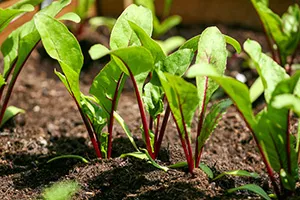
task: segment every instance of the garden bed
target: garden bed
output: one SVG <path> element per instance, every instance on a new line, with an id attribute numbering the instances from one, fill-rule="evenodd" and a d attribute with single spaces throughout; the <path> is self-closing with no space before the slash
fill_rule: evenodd
<path id="1" fill-rule="evenodd" d="M 121 128 L 117 125 L 114 130 L 112 160 L 97 160 L 89 140 L 85 127 L 74 103 L 64 86 L 53 73 L 53 68 L 60 68 L 54 61 L 43 57 L 42 50 L 38 47 L 39 51 L 35 50 L 26 64 L 15 87 L 10 104 L 25 109 L 26 113 L 18 116 L 5 127 L 0 133 L 0 198 L 5 199 L 33 199 L 41 195 L 42 189 L 57 181 L 66 180 L 76 180 L 82 187 L 73 199 L 238 199 L 259 198 L 251 192 L 243 191 L 228 195 L 225 190 L 249 183 L 256 183 L 269 192 L 272 187 L 267 175 L 264 170 L 264 166 L 254 141 L 244 122 L 233 106 L 226 113 L 206 145 L 203 152 L 202 161 L 210 167 L 215 174 L 230 170 L 239 169 L 256 172 L 260 175 L 258 179 L 228 176 L 216 181 L 210 181 L 206 175 L 200 169 L 196 171 L 194 176 L 183 170 L 171 170 L 167 172 L 157 169 L 143 161 L 132 158 L 118 158 L 122 153 L 135 151 Z M 124 119 L 134 134 L 134 138 L 139 146 L 143 146 L 140 130 L 140 119 L 137 103 L 131 87 L 128 83 L 121 97 L 118 112 Z M 161 164 L 166 166 L 185 159 L 176 130 L 175 125 L 172 120 L 167 129 L 162 150 L 157 161 Z M 242 43 L 248 38 L 256 39 L 265 47 L 264 37 L 262 33 L 231 27 L 219 26 L 222 32 L 235 38 Z M 81 83 L 82 91 L 87 92 L 94 77 L 103 64 L 93 62 L 82 72 Z M 190 26 L 171 30 L 170 35 L 182 35 L 189 38 L 202 32 L 205 26 Z M 242 59 L 232 59 L 227 69 L 229 74 L 234 74 L 234 71 L 245 72 L 252 82 L 254 74 L 250 69 L 241 69 Z M 58 160 L 48 164 L 48 160 L 56 156 L 71 154 L 83 156 L 91 162 L 86 164 L 70 159 Z M 102 36 L 94 40 L 107 41 L 107 37 Z M 299 186 L 296 193 L 300 195 Z"/>

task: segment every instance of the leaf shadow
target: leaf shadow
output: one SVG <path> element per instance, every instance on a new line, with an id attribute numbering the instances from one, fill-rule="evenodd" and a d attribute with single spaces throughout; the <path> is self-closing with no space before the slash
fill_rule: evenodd
<path id="1" fill-rule="evenodd" d="M 61 155 L 66 155 L 70 154 L 82 156 L 86 158 L 94 158 L 94 150 L 85 144 L 85 139 L 80 137 L 64 137 L 60 137 L 54 138 L 50 145 L 49 145 L 44 148 L 48 149 L 49 154 L 45 154 L 37 153 L 39 154 L 19 153 L 17 152 L 12 154 L 8 152 L 4 155 L 3 160 L 7 161 L 8 164 L 4 164 L 0 165 L 0 177 L 10 175 L 14 175 L 13 178 L 14 187 L 17 189 L 32 188 L 32 189 L 49 184 L 50 182 L 59 180 L 62 177 L 68 174 L 71 169 L 76 165 L 81 162 L 80 160 L 72 159 L 57 160 L 47 164 L 47 161 L 54 157 Z"/>

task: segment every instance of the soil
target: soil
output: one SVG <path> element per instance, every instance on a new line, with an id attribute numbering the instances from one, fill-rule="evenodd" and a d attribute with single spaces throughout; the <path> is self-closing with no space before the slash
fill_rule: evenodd
<path id="1" fill-rule="evenodd" d="M 25 114 L 19 115 L 8 123 L 0 133 L 0 199 L 35 199 L 40 197 L 43 189 L 58 181 L 67 180 L 75 180 L 82 186 L 73 199 L 166 199 L 260 199 L 254 194 L 243 190 L 233 194 L 226 193 L 227 189 L 251 183 L 258 184 L 271 194 L 272 189 L 259 154 L 252 136 L 234 107 L 230 107 L 204 148 L 202 162 L 206 164 L 217 174 L 230 170 L 241 169 L 256 172 L 260 175 L 258 179 L 228 176 L 216 181 L 211 181 L 199 168 L 192 177 L 185 169 L 172 169 L 167 172 L 155 168 L 144 161 L 133 158 L 120 158 L 120 154 L 135 151 L 120 127 L 116 125 L 114 130 L 113 153 L 113 158 L 108 160 L 100 160 L 96 159 L 85 128 L 75 105 L 64 86 L 53 73 L 53 68 L 60 68 L 54 61 L 44 56 L 43 49 L 39 46 L 32 54 L 25 66 L 17 82 L 11 99 L 10 104 L 26 110 Z M 124 92 L 121 97 L 118 112 L 125 120 L 134 134 L 135 139 L 139 146 L 143 146 L 139 129 L 141 123 L 137 105 L 131 86 L 127 84 Z M 161 152 L 157 161 L 161 164 L 166 166 L 185 159 L 175 127 L 174 121 L 170 120 Z M 250 37 L 260 41 L 266 50 L 263 33 L 223 26 L 220 25 L 222 32 L 238 39 L 241 43 Z M 93 78 L 103 65 L 104 59 L 99 63 L 86 59 L 86 66 L 82 73 L 81 82 L 81 90 L 87 93 Z M 244 59 L 236 57 L 229 62 L 228 73 L 232 75 L 237 72 L 245 74 L 250 83 L 257 74 L 248 68 L 240 68 Z M 204 26 L 194 26 L 190 27 L 181 27 L 171 31 L 168 35 L 182 35 L 189 38 L 202 32 Z M 82 42 L 82 47 L 88 49 L 91 44 L 101 41 L 107 44 L 108 38 L 105 29 L 100 31 L 101 35 L 93 34 L 94 36 L 87 41 Z M 46 162 L 55 156 L 68 154 L 79 155 L 88 159 L 90 164 L 85 164 L 78 160 L 71 159 L 59 160 L 50 163 Z M 299 191 L 295 192 L 300 195 Z"/>

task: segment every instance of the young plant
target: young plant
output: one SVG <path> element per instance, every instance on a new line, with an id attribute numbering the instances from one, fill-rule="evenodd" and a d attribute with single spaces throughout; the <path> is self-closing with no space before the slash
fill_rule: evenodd
<path id="1" fill-rule="evenodd" d="M 264 94 L 266 102 L 266 107 L 256 115 L 253 114 L 250 92 L 246 85 L 230 77 L 220 75 L 214 68 L 214 63 L 205 66 L 197 65 L 191 67 L 187 74 L 188 77 L 196 77 L 207 76 L 213 80 L 221 86 L 235 103 L 239 112 L 243 117 L 248 127 L 252 133 L 266 168 L 268 174 L 273 185 L 274 190 L 278 199 L 286 199 L 292 195 L 298 180 L 298 162 L 297 155 L 299 152 L 299 134 L 297 138 L 290 132 L 291 120 L 291 110 L 295 111 L 296 114 L 300 114 L 298 111 L 299 105 L 299 81 L 300 73 L 296 72 L 293 76 L 289 76 L 284 69 L 269 57 L 261 52 L 261 47 L 257 42 L 249 40 L 244 43 L 244 49 L 254 61 L 264 87 Z M 280 177 L 279 185 L 275 173 Z"/>
<path id="2" fill-rule="evenodd" d="M 172 2 L 173 1 L 167 0 L 165 0 L 165 7 L 163 15 L 164 21 L 161 23 L 156 15 L 154 0 L 134 0 L 133 3 L 134 3 L 137 5 L 141 5 L 151 10 L 153 18 L 153 29 L 154 27 L 153 33 L 153 37 L 158 38 L 158 37 L 163 35 L 172 28 L 176 26 L 181 23 L 182 19 L 180 16 L 176 15 L 175 15 L 168 17 Z"/>
<path id="3" fill-rule="evenodd" d="M 103 69 L 95 79 L 90 91 L 107 113 L 107 120 L 109 120 L 109 135 L 112 135 L 113 115 L 114 111 L 117 107 L 117 101 L 122 90 L 125 78 L 129 77 L 133 83 L 134 89 L 137 99 L 142 121 L 142 126 L 143 138 L 146 144 L 147 154 L 152 159 L 156 158 L 158 154 L 170 113 L 170 107 L 167 108 L 161 129 L 159 131 L 159 118 L 164 109 L 163 106 L 163 98 L 164 94 L 157 75 L 156 70 L 162 69 L 163 70 L 167 69 L 172 73 L 182 75 L 190 64 L 193 58 L 193 54 L 192 50 L 187 49 L 176 52 L 167 57 L 159 45 L 150 37 L 152 33 L 152 14 L 150 10 L 141 6 L 130 5 L 117 20 L 112 32 L 110 43 L 111 51 L 101 45 L 96 45 L 91 48 L 90 53 L 93 59 L 97 59 L 109 53 L 112 59 Z M 149 114 L 149 124 L 147 120 L 146 110 Z M 144 82 L 149 75 L 150 81 Z"/>
<path id="4" fill-rule="evenodd" d="M 16 81 L 24 65 L 30 54 L 39 41 L 40 38 L 34 25 L 33 19 L 15 30 L 8 37 L 3 43 L 1 47 L 1 51 L 3 55 L 4 63 L 3 71 L 0 75 L 0 122 L 1 126 L 10 118 L 19 113 L 24 111 L 15 107 L 8 107 L 8 103 L 14 87 Z M 25 12 L 33 10 L 35 5 L 39 4 L 42 1 L 36 0 L 24 0 L 6 9 L 0 9 L 0 30 L 2 31 L 9 23 L 12 20 L 16 17 Z M 57 15 L 61 10 L 71 2 L 67 0 L 61 0 L 54 3 L 39 12 L 42 13 L 53 16 Z M 8 88 L 5 90 L 6 86 Z"/>
<path id="5" fill-rule="evenodd" d="M 78 3 L 76 7 L 74 12 L 79 16 L 81 20 L 77 27 L 76 34 L 75 34 L 77 38 L 81 38 L 80 37 L 84 29 L 84 27 L 86 23 L 88 20 L 89 8 L 90 10 L 91 6 L 95 4 L 94 1 L 95 0 L 78 0 Z"/>
<path id="6" fill-rule="evenodd" d="M 283 67 L 286 67 L 287 73 L 291 75 L 291 69 L 297 48 L 298 48 L 300 39 L 300 10 L 298 4 L 291 5 L 285 13 L 280 17 L 269 8 L 269 0 L 251 0 L 251 1 L 259 16 L 264 29 L 269 46 L 272 53 L 272 57 L 277 63 Z"/>
<path id="7" fill-rule="evenodd" d="M 231 105 L 231 101 L 225 100 L 216 104 L 211 108 L 209 113 L 206 114 L 207 105 L 212 95 L 219 86 L 208 77 L 198 77 L 196 80 L 196 86 L 175 75 L 170 74 L 168 73 L 158 72 L 160 80 L 176 125 L 185 155 L 190 173 L 193 173 L 194 167 L 199 167 L 202 149 L 205 143 L 221 118 L 227 107 Z M 182 48 L 188 47 L 193 51 L 198 51 L 196 59 L 196 63 L 204 66 L 214 62 L 218 74 L 222 75 L 225 69 L 227 60 L 226 37 L 215 27 L 209 27 L 201 35 L 194 38 L 187 42 Z M 196 139 L 195 152 L 193 156 L 191 141 L 191 123 L 197 108 L 199 110 Z M 232 37 L 230 41 L 234 41 Z M 239 49 L 238 44 L 236 49 Z"/>
<path id="8" fill-rule="evenodd" d="M 162 16 L 163 21 L 161 23 L 156 14 L 154 0 L 134 0 L 133 3 L 143 6 L 151 10 L 153 19 L 153 37 L 157 39 L 165 34 L 171 29 L 176 26 L 180 24 L 182 20 L 180 16 L 176 15 L 175 15 L 168 17 L 171 8 L 172 2 L 172 0 L 165 0 L 164 3 L 165 4 L 164 8 L 163 17 Z M 163 50 L 167 55 L 175 50 L 182 45 L 185 41 L 184 37 L 178 36 L 173 36 L 163 41 L 159 40 L 158 39 L 158 43 L 162 48 Z"/>
<path id="9" fill-rule="evenodd" d="M 230 105 L 230 101 L 222 101 L 211 109 L 211 112 L 205 117 L 206 105 L 213 92 L 217 89 L 217 85 L 210 82 L 206 83 L 199 80 L 198 89 L 180 78 L 186 71 L 193 59 L 194 53 L 198 48 L 198 43 L 200 36 L 193 38 L 185 44 L 177 51 L 167 57 L 161 47 L 150 37 L 152 29 L 148 30 L 140 16 L 139 22 L 128 12 L 137 8 L 142 9 L 146 9 L 132 5 L 126 9 L 117 21 L 112 33 L 110 45 L 113 50 L 109 50 L 105 47 L 101 45 L 96 45 L 90 49 L 91 56 L 95 59 L 99 58 L 107 54 L 111 54 L 112 59 L 108 65 L 104 68 L 96 78 L 91 89 L 91 93 L 97 98 L 99 103 L 108 102 L 110 106 L 107 110 L 111 110 L 111 103 L 114 98 L 113 94 L 117 94 L 115 83 L 119 83 L 118 78 L 123 74 L 131 78 L 139 107 L 141 113 L 143 137 L 146 144 L 147 152 L 152 159 L 156 158 L 158 155 L 170 114 L 172 112 L 177 124 L 191 174 L 195 165 L 199 167 L 202 147 L 217 123 L 225 109 Z M 199 50 L 197 62 L 204 62 L 202 56 L 205 51 L 202 49 L 210 47 L 206 53 L 213 58 L 211 59 L 206 58 L 206 62 L 218 62 L 217 57 L 225 58 L 219 64 L 221 73 L 225 70 L 227 55 L 226 42 L 233 44 L 238 49 L 240 49 L 239 44 L 233 39 L 227 36 L 222 35 L 216 28 L 211 28 L 204 32 L 199 43 Z M 195 158 L 193 158 L 188 127 L 196 109 L 201 105 L 200 118 L 195 154 Z M 183 99 L 173 99 L 174 91 L 181 92 L 178 96 Z M 135 48 L 126 46 L 134 44 L 142 47 L 136 48 L 140 52 L 133 50 Z M 164 96 L 168 101 L 167 108 L 164 108 Z M 109 93 L 102 93 L 109 87 L 106 85 L 111 85 Z M 149 124 L 147 121 L 145 110 L 149 113 Z M 113 62 L 117 63 L 113 69 L 109 65 Z M 164 109 L 165 111 L 161 126 L 161 115 Z M 132 62 L 131 60 L 138 60 L 143 58 L 140 62 Z M 109 68 L 115 73 L 107 73 Z M 149 81 L 145 82 L 147 75 L 149 75 Z M 115 77 L 112 81 L 106 77 Z M 209 34 L 215 35 L 210 39 Z M 152 19 L 147 16 L 147 20 Z M 149 64 L 144 63 L 149 60 Z M 105 104 L 101 106 L 105 109 Z M 192 99 L 187 101 L 188 97 Z"/>

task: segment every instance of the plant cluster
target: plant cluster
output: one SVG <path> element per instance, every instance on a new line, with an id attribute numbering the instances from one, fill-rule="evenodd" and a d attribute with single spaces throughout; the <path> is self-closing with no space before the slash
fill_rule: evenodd
<path id="1" fill-rule="evenodd" d="M 277 199 L 287 199 L 295 190 L 298 179 L 298 171 L 300 130 L 295 137 L 290 130 L 293 114 L 300 116 L 300 72 L 292 73 L 292 61 L 299 42 L 299 21 L 300 11 L 297 5 L 291 6 L 281 19 L 268 8 L 268 1 L 251 0 L 261 18 L 273 50 L 273 59 L 262 52 L 260 45 L 252 40 L 248 40 L 243 44 L 244 49 L 255 64 L 262 84 L 266 105 L 258 114 L 254 115 L 252 103 L 258 93 L 252 93 L 246 85 L 230 77 L 224 75 L 228 57 L 227 44 L 233 45 L 238 54 L 241 50 L 239 43 L 229 36 L 222 34 L 217 27 L 208 27 L 199 35 L 187 41 L 171 54 L 167 54 L 152 36 L 157 19 L 153 16 L 154 10 L 146 7 L 133 4 L 125 9 L 115 22 L 111 32 L 109 48 L 99 44 L 92 47 L 89 52 L 93 59 L 99 59 L 106 55 L 110 55 L 110 60 L 101 70 L 92 82 L 88 95 L 81 92 L 79 79 L 83 61 L 83 55 L 78 41 L 61 21 L 65 19 L 79 22 L 79 16 L 71 12 L 58 19 L 54 18 L 62 8 L 69 4 L 70 0 L 61 0 L 53 3 L 36 14 L 33 19 L 14 31 L 0 47 L 4 58 L 4 71 L 0 78 L 0 95 L 6 94 L 1 106 L 0 119 L 1 124 L 5 122 L 7 117 L 21 111 L 7 109 L 8 101 L 17 78 L 31 52 L 40 40 L 50 57 L 58 61 L 62 71 L 54 71 L 74 100 L 84 123 L 95 151 L 98 158 L 111 158 L 113 133 L 115 120 L 121 125 L 136 151 L 121 156 L 132 156 L 146 160 L 161 169 L 168 170 L 168 168 L 157 164 L 154 160 L 158 157 L 170 115 L 175 123 L 185 156 L 187 161 L 169 167 L 187 166 L 190 173 L 200 166 L 213 179 L 213 175 L 206 165 L 200 164 L 203 148 L 225 111 L 233 102 L 252 133 L 273 186 Z M 146 148 L 138 148 L 128 127 L 118 112 L 118 104 L 126 79 L 132 81 L 142 123 L 141 132 Z M 26 0 L 0 12 L 6 17 L 0 22 L 0 31 L 16 16 L 31 10 L 40 0 Z M 209 103 L 213 94 L 221 86 L 231 99 L 220 100 L 209 108 Z M 250 184 L 229 190 L 232 192 L 238 189 L 246 189 L 256 192 L 266 199 L 271 199 L 260 187 Z M 242 170 L 221 173 L 213 181 L 225 175 L 233 175 L 257 177 L 256 173 L 249 173 Z M 192 128 L 192 121 L 197 116 L 197 126 Z M 192 149 L 192 138 L 195 138 L 195 150 Z M 195 78 L 195 85 L 190 81 L 185 78 Z M 146 1 L 136 1 L 143 5 Z"/>

